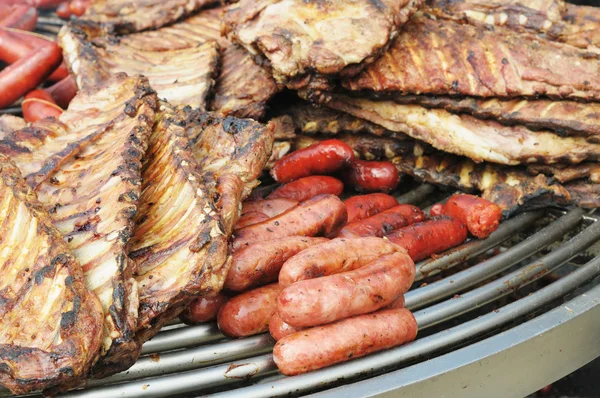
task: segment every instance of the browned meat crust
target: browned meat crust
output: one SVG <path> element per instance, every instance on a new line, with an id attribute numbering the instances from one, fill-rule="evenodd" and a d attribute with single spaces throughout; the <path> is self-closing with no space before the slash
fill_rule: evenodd
<path id="1" fill-rule="evenodd" d="M 579 206 L 586 208 L 596 208 L 600 207 L 600 184 L 596 183 L 589 183 L 578 181 L 565 185 L 565 186 L 571 197 L 572 202 L 577 204 Z"/>
<path id="2" fill-rule="evenodd" d="M 404 133 L 416 139 L 422 140 L 436 148 L 450 153 L 466 156 L 477 162 L 487 161 L 508 165 L 531 163 L 578 163 L 585 160 L 600 160 L 600 145 L 590 143 L 581 137 L 561 137 L 548 131 L 533 131 L 521 126 L 505 126 L 491 120 L 481 120 L 465 114 L 454 115 L 442 109 L 428 109 L 418 105 L 404 105 L 389 101 L 372 101 L 365 99 L 353 98 L 335 95 L 327 105 L 333 108 L 373 122 L 393 131 Z"/>
<path id="3" fill-rule="evenodd" d="M 273 76 L 278 83 L 296 89 L 306 87 L 310 84 L 321 85 L 323 79 L 340 75 L 345 76 L 355 75 L 367 64 L 372 62 L 385 50 L 392 39 L 397 36 L 399 29 L 421 4 L 422 0 L 343 0 L 324 1 L 318 0 L 242 0 L 227 11 L 224 21 L 224 31 L 231 40 L 240 44 L 253 54 L 260 56 L 265 63 L 271 69 Z M 311 82 L 311 77 L 315 77 L 316 82 Z"/>
<path id="4" fill-rule="evenodd" d="M 24 119 L 19 117 L 8 114 L 0 115 L 0 140 L 4 139 L 11 133 L 18 130 L 25 128 L 27 124 Z"/>
<path id="5" fill-rule="evenodd" d="M 76 387 L 87 377 L 90 367 L 97 357 L 102 338 L 102 310 L 98 299 L 86 289 L 80 265 L 73 256 L 33 191 L 25 182 L 16 166 L 4 155 L 0 154 L 0 237 L 0 275 L 0 316 L 2 320 L 0 328 L 0 385 L 6 386 L 16 394 L 20 394 L 53 387 Z"/>
<path id="6" fill-rule="evenodd" d="M 568 23 L 560 38 L 560 40 L 577 47 L 595 49 L 596 52 L 600 46 L 600 7 L 579 6 L 568 3 L 565 19 Z"/>
<path id="7" fill-rule="evenodd" d="M 531 165 L 527 167 L 527 171 L 532 175 L 536 175 L 542 173 L 552 178 L 561 183 L 565 183 L 577 180 L 584 179 L 596 183 L 600 183 L 600 163 L 590 163 L 586 162 L 578 165 L 555 165 L 551 166 L 547 165 Z"/>
<path id="8" fill-rule="evenodd" d="M 588 142 L 596 143 L 600 142 L 600 103 L 587 103 L 572 101 L 555 101 L 542 99 L 538 100 L 512 99 L 504 100 L 495 98 L 489 99 L 463 98 L 406 95 L 408 96 L 393 96 L 394 101 L 404 104 L 419 104 L 429 108 L 441 108 L 454 113 L 467 113 L 483 119 L 492 119 L 507 125 L 521 124 L 534 129 L 546 129 L 551 130 L 562 136 L 576 135 L 585 137 Z"/>
<path id="9" fill-rule="evenodd" d="M 144 45 L 152 41 L 164 44 L 164 38 L 159 42 L 153 36 L 159 32 L 140 33 L 126 40 L 111 36 L 99 36 L 101 33 L 94 24 L 84 23 L 73 23 L 70 27 L 63 29 L 60 35 L 60 41 L 66 55 L 66 60 L 75 74 L 79 87 L 89 87 L 97 84 L 113 74 L 123 72 L 133 76 L 140 74 L 148 77 L 151 85 L 157 92 L 160 98 L 164 98 L 176 106 L 189 106 L 205 110 L 209 93 L 214 83 L 218 68 L 219 51 L 217 43 L 200 35 L 189 34 L 185 36 L 187 47 L 180 45 L 175 49 L 157 49 Z"/>
<path id="10" fill-rule="evenodd" d="M 439 95 L 462 95 L 478 97 L 529 97 L 546 96 L 559 99 L 572 98 L 594 100 L 600 99 L 600 77 L 598 70 L 600 55 L 563 44 L 544 40 L 533 36 L 525 36 L 507 29 L 493 31 L 448 20 L 437 20 L 426 14 L 418 13 L 404 27 L 402 32 L 382 57 L 356 77 L 342 83 L 349 90 L 367 90 L 378 93 L 428 94 Z"/>

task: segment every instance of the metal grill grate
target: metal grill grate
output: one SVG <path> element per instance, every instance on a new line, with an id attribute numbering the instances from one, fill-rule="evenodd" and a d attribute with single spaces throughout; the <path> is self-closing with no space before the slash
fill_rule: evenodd
<path id="1" fill-rule="evenodd" d="M 348 382 L 353 388 L 362 388 L 365 395 L 382 389 L 403 391 L 421 379 L 417 375 L 413 380 L 406 377 L 415 368 L 433 370 L 431 363 L 479 346 L 478 356 L 486 357 L 495 353 L 492 340 L 523 329 L 512 341 L 534 341 L 541 328 L 526 326 L 533 322 L 535 326 L 558 310 L 570 308 L 571 302 L 564 304 L 565 300 L 575 301 L 586 309 L 577 316 L 589 315 L 600 309 L 600 289 L 589 282 L 600 273 L 600 258 L 588 253 L 597 251 L 592 246 L 600 240 L 600 224 L 595 214 L 575 207 L 571 210 L 549 209 L 522 213 L 502 223 L 497 231 L 486 240 L 472 240 L 442 256 L 417 264 L 417 281 L 406 295 L 406 304 L 415 314 L 420 330 L 416 342 L 315 372 L 293 377 L 279 375 L 270 355 L 274 342 L 268 334 L 237 340 L 225 339 L 214 323 L 192 327 L 174 323 L 164 328 L 155 338 L 144 345 L 143 355 L 130 370 L 103 380 L 92 380 L 86 389 L 72 392 L 63 396 L 89 398 L 130 397 L 199 396 L 205 394 L 246 398 L 304 394 L 320 391 L 340 392 Z M 597 341 L 581 355 L 559 364 L 564 375 L 600 355 L 600 346 Z M 434 187 L 426 184 L 398 198 L 405 203 L 424 204 L 438 193 Z M 551 318 L 547 326 L 549 331 L 563 325 L 574 324 L 574 320 L 564 316 Z M 528 385 L 522 388 L 534 390 L 542 385 Z M 538 366 L 549 366 L 541 361 Z M 386 382 L 376 382 L 387 377 Z"/>

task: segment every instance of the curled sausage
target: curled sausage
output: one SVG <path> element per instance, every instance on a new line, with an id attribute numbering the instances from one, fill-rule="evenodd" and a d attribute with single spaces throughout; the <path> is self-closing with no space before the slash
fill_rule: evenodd
<path id="1" fill-rule="evenodd" d="M 459 245 L 467 239 L 467 228 L 461 221 L 444 216 L 435 217 L 427 221 L 415 224 L 401 229 L 386 236 L 387 239 L 405 249 L 414 261 L 418 261 L 451 248 Z"/>
<path id="2" fill-rule="evenodd" d="M 364 219 L 375 215 L 383 211 L 399 205 L 397 199 L 387 194 L 381 193 L 372 193 L 374 194 L 360 195 L 352 197 L 344 201 L 348 214 L 348 223 L 350 223 Z"/>
<path id="3" fill-rule="evenodd" d="M 10 7 L 10 13 L 0 20 L 0 27 L 11 28 L 29 31 L 33 31 L 36 27 L 38 15 L 37 10 L 33 7 L 21 4 Z"/>
<path id="4" fill-rule="evenodd" d="M 217 319 L 218 325 L 221 332 L 230 337 L 244 337 L 266 332 L 269 327 L 269 321 L 275 313 L 277 308 L 277 297 L 282 289 L 279 285 L 275 283 L 252 290 L 232 298 L 224 304 L 218 314 Z"/>
<path id="5" fill-rule="evenodd" d="M 267 199 L 252 201 L 247 201 L 243 203 L 242 210 L 242 217 L 248 213 L 258 212 L 264 214 L 270 218 L 274 217 L 298 205 L 299 201 L 291 199 L 281 198 L 277 198 L 273 199 Z"/>
<path id="6" fill-rule="evenodd" d="M 185 324 L 191 325 L 211 321 L 217 319 L 217 315 L 222 306 L 228 301 L 228 297 L 222 294 L 219 294 L 213 297 L 201 297 L 194 300 L 179 317 Z"/>
<path id="7" fill-rule="evenodd" d="M 350 168 L 345 174 L 346 180 L 356 190 L 360 192 L 391 192 L 396 189 L 400 181 L 400 175 L 395 165 L 388 161 L 372 161 L 354 160 L 351 164 Z"/>
<path id="8" fill-rule="evenodd" d="M 249 246 L 233 253 L 232 265 L 227 276 L 224 287 L 234 291 L 241 291 L 275 281 L 277 281 L 280 270 L 282 266 L 289 258 L 310 247 L 322 243 L 329 241 L 325 238 L 316 238 L 291 236 L 283 238 L 261 242 Z"/>
<path id="9" fill-rule="evenodd" d="M 73 98 L 74 98 L 78 91 L 78 88 L 74 78 L 70 75 L 65 78 L 61 80 L 53 85 L 44 90 L 49 93 L 57 104 L 63 108 L 66 109 Z"/>
<path id="10" fill-rule="evenodd" d="M 292 199 L 299 202 L 304 201 L 321 194 L 330 194 L 338 196 L 343 192 L 344 186 L 342 182 L 335 178 L 327 176 L 309 176 L 286 184 L 278 188 L 267 197 L 270 199 L 281 198 Z"/>
<path id="11" fill-rule="evenodd" d="M 358 358 L 375 352 L 401 345 L 414 340 L 418 329 L 415 318 L 409 310 L 403 308 L 385 309 L 371 314 L 361 315 L 343 320 L 330 324 L 309 329 L 284 337 L 276 343 L 273 353 L 274 360 L 280 371 L 285 375 L 291 376 L 319 369 L 354 358 Z"/>
<path id="12" fill-rule="evenodd" d="M 347 213 L 345 207 L 339 198 L 333 195 L 319 195 L 277 216 L 266 221 L 243 228 L 238 231 L 233 242 L 233 250 L 239 250 L 254 243 L 291 236 L 319 236 L 332 237 L 338 234 L 345 224 L 347 219 Z"/>
<path id="13" fill-rule="evenodd" d="M 307 279 L 311 279 L 353 270 L 367 265 L 382 256 L 403 251 L 398 246 L 384 239 L 371 237 L 356 239 L 344 239 L 338 238 L 306 249 L 286 261 L 279 274 L 279 283 L 283 286 L 289 286 L 296 282 Z"/>
<path id="14" fill-rule="evenodd" d="M 64 112 L 54 101 L 50 94 L 45 91 L 40 89 L 36 89 L 27 94 L 22 102 L 22 111 L 24 119 L 29 123 L 48 117 L 58 117 Z"/>
<path id="15" fill-rule="evenodd" d="M 414 281 L 415 273 L 415 265 L 409 256 L 403 252 L 399 252 L 381 257 L 365 267 L 355 270 L 314 279 L 300 281 L 285 288 L 278 297 L 277 311 L 283 321 L 295 327 L 307 327 L 321 325 L 352 316 L 373 312 L 388 305 L 408 290 Z"/>
<path id="16" fill-rule="evenodd" d="M 354 159 L 354 154 L 352 148 L 342 141 L 333 139 L 319 142 L 308 147 L 291 153 L 276 162 L 271 171 L 272 177 L 279 182 L 289 182 L 304 177 L 315 175 L 331 174 L 341 170 L 348 166 Z"/>
<path id="17" fill-rule="evenodd" d="M 406 204 L 402 204 L 386 210 L 368 218 L 349 224 L 339 233 L 338 237 L 351 238 L 373 236 L 382 237 L 400 228 L 422 221 L 426 218 L 425 214 L 416 206 Z"/>
<path id="18" fill-rule="evenodd" d="M 438 204 L 433 206 L 430 212 L 432 216 L 446 215 L 456 219 L 464 223 L 471 234 L 481 239 L 486 238 L 497 229 L 502 215 L 502 211 L 500 207 L 493 203 L 477 196 L 465 194 L 455 194 L 448 199 L 445 204 Z"/>

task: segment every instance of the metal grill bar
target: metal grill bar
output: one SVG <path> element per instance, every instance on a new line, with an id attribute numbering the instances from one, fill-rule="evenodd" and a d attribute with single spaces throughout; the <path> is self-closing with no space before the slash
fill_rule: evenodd
<path id="1" fill-rule="evenodd" d="M 436 191 L 435 185 L 427 184 L 423 184 L 415 189 L 407 193 L 397 197 L 398 202 L 401 204 L 416 204 L 424 201 L 431 194 Z"/>
<path id="2" fill-rule="evenodd" d="M 174 350 L 180 348 L 196 346 L 217 341 L 226 338 L 220 332 L 216 324 L 212 323 L 195 326 L 180 328 L 161 332 L 151 340 L 145 343 L 142 349 L 142 355 Z"/>

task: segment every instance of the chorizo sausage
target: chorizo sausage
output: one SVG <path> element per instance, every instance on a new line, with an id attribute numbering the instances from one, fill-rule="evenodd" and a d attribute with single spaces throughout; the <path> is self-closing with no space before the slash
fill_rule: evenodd
<path id="1" fill-rule="evenodd" d="M 351 164 L 350 169 L 345 173 L 346 181 L 356 190 L 360 192 L 391 192 L 396 189 L 400 181 L 400 175 L 398 170 L 394 164 L 388 161 L 372 161 L 354 160 Z"/>
<path id="2" fill-rule="evenodd" d="M 392 196 L 382 193 L 375 193 L 371 194 L 354 196 L 344 201 L 348 214 L 348 223 L 350 223 L 364 219 L 375 215 L 383 211 L 399 205 L 397 199 Z"/>
<path id="3" fill-rule="evenodd" d="M 372 237 L 354 239 L 344 239 L 338 238 L 304 250 L 286 261 L 279 274 L 279 284 L 286 287 L 301 280 L 311 279 L 353 270 L 367 265 L 382 256 L 403 251 L 398 246 L 384 239 Z"/>
<path id="4" fill-rule="evenodd" d="M 277 281 L 280 270 L 282 266 L 289 258 L 309 247 L 329 241 L 325 238 L 316 238 L 292 236 L 258 243 L 249 246 L 233 253 L 232 265 L 227 275 L 224 287 L 230 290 L 237 291 L 241 291 L 275 281 Z"/>
<path id="5" fill-rule="evenodd" d="M 238 220 L 234 228 L 234 232 L 235 231 L 239 230 L 247 226 L 256 224 L 267 220 L 272 218 L 261 212 L 249 212 L 245 214 L 242 214 Z"/>
<path id="6" fill-rule="evenodd" d="M 445 204 L 437 204 L 432 207 L 430 213 L 433 216 L 445 215 L 457 219 L 465 224 L 472 235 L 481 239 L 486 238 L 497 229 L 502 215 L 502 211 L 500 207 L 489 201 L 473 195 L 463 194 L 455 194 L 448 199 Z"/>
<path id="7" fill-rule="evenodd" d="M 26 94 L 22 103 L 22 110 L 23 116 L 26 121 L 31 123 L 47 117 L 55 117 L 57 118 L 64 112 L 54 101 L 50 94 L 45 91 L 40 89 L 36 89 Z"/>
<path id="8" fill-rule="evenodd" d="M 300 331 L 306 329 L 299 327 L 294 327 L 284 322 L 276 312 L 271 319 L 269 325 L 269 331 L 272 337 L 277 341 L 284 337 L 289 335 Z"/>
<path id="9" fill-rule="evenodd" d="M 252 201 L 247 201 L 243 203 L 242 210 L 242 216 L 252 212 L 258 212 L 262 213 L 266 215 L 270 218 L 277 216 L 292 208 L 299 204 L 297 200 L 281 198 L 276 198 L 274 199 L 267 199 Z"/>
<path id="10" fill-rule="evenodd" d="M 284 375 L 290 376 L 319 369 L 354 358 L 358 358 L 372 353 L 401 345 L 414 340 L 416 336 L 418 327 L 415 318 L 409 310 L 402 308 L 380 310 L 371 314 L 361 315 L 336 322 L 331 324 L 308 329 L 284 337 L 275 344 L 273 355 L 274 360 L 279 369 Z"/>
<path id="11" fill-rule="evenodd" d="M 304 177 L 315 175 L 331 174 L 346 168 L 355 157 L 352 148 L 344 142 L 334 139 L 319 142 L 303 149 L 292 152 L 276 162 L 271 171 L 271 176 L 278 182 L 283 183 L 295 180 Z"/>
<path id="12" fill-rule="evenodd" d="M 217 315 L 222 306 L 228 301 L 228 297 L 222 294 L 219 294 L 213 297 L 201 297 L 194 300 L 179 317 L 183 322 L 189 325 L 194 325 L 200 323 L 211 321 L 217 319 Z"/>
<path id="13" fill-rule="evenodd" d="M 424 222 L 418 223 L 398 230 L 386 236 L 387 239 L 405 249 L 414 261 L 418 261 L 451 248 L 459 245 L 467 239 L 467 228 L 461 221 L 445 216 L 439 216 Z"/>
<path id="14" fill-rule="evenodd" d="M 0 20 L 0 27 L 11 28 L 28 31 L 33 31 L 36 27 L 38 15 L 37 10 L 33 7 L 26 5 L 16 5 L 11 7 L 9 14 Z"/>
<path id="15" fill-rule="evenodd" d="M 57 104 L 66 110 L 72 99 L 77 95 L 78 89 L 77 85 L 73 76 L 70 75 L 65 78 L 61 80 L 53 85 L 44 90 L 49 93 Z"/>
<path id="16" fill-rule="evenodd" d="M 333 195 L 319 195 L 269 220 L 240 229 L 237 233 L 232 245 L 235 251 L 254 243 L 291 236 L 319 236 L 332 237 L 338 234 L 345 224 L 347 219 L 347 213 L 345 207 L 339 198 Z"/>
<path id="17" fill-rule="evenodd" d="M 271 199 L 282 198 L 292 199 L 301 202 L 321 194 L 330 194 L 340 196 L 344 189 L 343 182 L 333 177 L 325 176 L 308 176 L 286 184 L 273 191 L 267 198 Z"/>
<path id="18" fill-rule="evenodd" d="M 346 225 L 338 235 L 338 237 L 351 238 L 364 237 L 371 236 L 382 237 L 400 228 L 425 220 L 426 216 L 418 207 L 406 204 L 402 204 L 386 210 L 368 218 Z"/>
<path id="19" fill-rule="evenodd" d="M 415 273 L 415 264 L 405 252 L 399 252 L 381 257 L 365 267 L 355 270 L 314 279 L 300 281 L 285 288 L 278 297 L 277 310 L 279 315 L 284 322 L 296 327 L 307 327 L 320 325 L 357 315 L 373 312 L 388 305 L 408 290 L 414 281 Z"/>
<path id="20" fill-rule="evenodd" d="M 277 308 L 277 297 L 282 289 L 279 285 L 275 283 L 252 290 L 230 299 L 223 305 L 218 314 L 217 321 L 220 331 L 226 335 L 232 337 L 244 337 L 266 332 L 268 329 L 270 320 L 275 313 Z"/>

